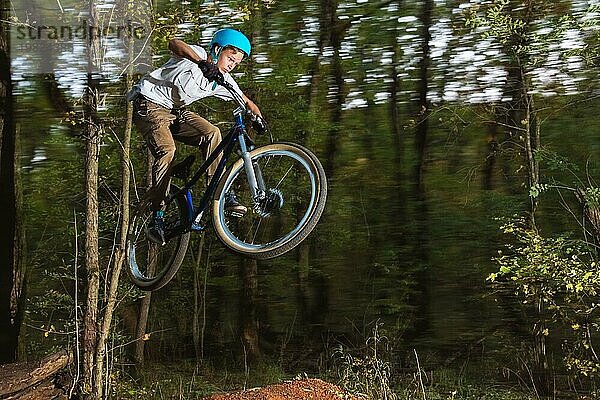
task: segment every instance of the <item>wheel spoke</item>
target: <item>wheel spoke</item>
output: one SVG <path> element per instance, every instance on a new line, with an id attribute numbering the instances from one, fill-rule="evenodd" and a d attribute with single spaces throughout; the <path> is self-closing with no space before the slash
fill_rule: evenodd
<path id="1" fill-rule="evenodd" d="M 275 189 L 279 188 L 280 185 L 292 169 L 293 168 L 293 164 L 286 172 L 282 178 L 280 179 L 278 183 L 275 187 Z"/>
<path id="2" fill-rule="evenodd" d="M 260 229 L 260 228 L 263 218 L 259 217 L 258 220 L 258 224 L 256 228 L 254 236 L 252 240 L 251 244 L 255 244 L 256 242 L 256 238 Z"/>
<path id="3" fill-rule="evenodd" d="M 252 233 L 254 230 L 253 228 L 256 222 L 258 222 L 259 227 L 261 218 L 257 216 L 251 220 L 251 222 L 247 232 L 245 235 L 243 235 L 245 239 L 243 240 L 249 240 L 249 238 L 253 236 Z M 252 239 L 251 244 L 254 244 L 255 242 L 255 234 L 254 237 Z"/>

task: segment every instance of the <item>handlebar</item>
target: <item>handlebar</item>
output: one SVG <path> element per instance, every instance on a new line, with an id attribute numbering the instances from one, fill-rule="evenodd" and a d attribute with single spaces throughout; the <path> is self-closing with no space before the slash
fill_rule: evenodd
<path id="1" fill-rule="evenodd" d="M 229 91 L 233 98 L 246 113 L 251 114 L 252 126 L 255 131 L 259 134 L 263 134 L 267 132 L 268 126 L 266 120 L 262 117 L 258 115 L 253 114 L 248 108 L 245 102 L 240 94 L 236 92 L 232 85 L 223 79 L 222 82 L 217 81 L 218 84 L 222 86 Z"/>
<path id="2" fill-rule="evenodd" d="M 222 86 L 229 91 L 233 98 L 245 112 L 252 115 L 252 127 L 260 134 L 265 133 L 268 129 L 267 123 L 261 116 L 252 114 L 252 113 L 248 108 L 242 96 L 234 89 L 232 85 L 225 80 L 223 74 L 219 72 L 214 75 L 214 81 L 221 86 Z M 199 62 L 197 65 L 205 76 L 210 72 L 208 67 L 204 62 Z"/>

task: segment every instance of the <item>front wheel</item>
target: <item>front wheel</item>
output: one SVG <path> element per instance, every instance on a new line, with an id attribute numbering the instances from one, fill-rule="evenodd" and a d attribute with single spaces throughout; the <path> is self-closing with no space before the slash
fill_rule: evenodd
<path id="1" fill-rule="evenodd" d="M 250 152 L 254 173 L 259 185 L 254 194 L 250 189 L 243 159 L 237 161 L 223 178 L 213 200 L 213 224 L 217 235 L 226 246 L 235 251 L 256 259 L 267 259 L 279 256 L 293 249 L 305 239 L 315 227 L 324 209 L 327 195 L 327 184 L 324 169 L 316 156 L 307 149 L 299 145 L 288 143 L 275 143 L 254 150 Z M 228 214 L 226 208 L 226 198 L 234 193 L 238 202 L 248 208 L 247 212 L 241 217 Z"/>
<path id="2" fill-rule="evenodd" d="M 150 208 L 150 201 L 144 200 L 137 206 L 129 225 L 126 248 L 127 252 L 127 262 L 129 274 L 132 281 L 138 288 L 148 291 L 156 290 L 167 284 L 173 277 L 183 261 L 189 243 L 190 233 L 187 227 L 187 222 L 191 213 L 191 201 L 187 198 L 186 193 L 182 193 L 169 202 L 166 207 L 164 221 L 164 229 L 166 242 L 163 246 L 150 241 L 147 234 L 149 228 L 153 221 L 152 212 Z M 171 185 L 171 193 L 179 190 Z"/>

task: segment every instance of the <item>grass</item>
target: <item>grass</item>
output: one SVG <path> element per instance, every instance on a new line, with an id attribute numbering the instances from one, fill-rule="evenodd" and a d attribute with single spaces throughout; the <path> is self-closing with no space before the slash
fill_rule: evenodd
<path id="1" fill-rule="evenodd" d="M 264 361 L 258 361 L 246 370 L 243 365 L 239 366 L 223 366 L 215 367 L 207 363 L 198 363 L 194 360 L 185 360 L 180 362 L 166 363 L 149 363 L 136 380 L 132 376 L 121 373 L 113 378 L 113 394 L 115 398 L 126 400 L 159 399 L 198 399 L 216 393 L 256 387 L 280 382 L 294 377 L 284 373 L 275 363 Z"/>
<path id="2" fill-rule="evenodd" d="M 112 376 L 113 398 L 126 400 L 157 399 L 198 399 L 212 394 L 269 385 L 302 376 L 308 376 L 334 383 L 352 392 L 373 400 L 543 400 L 526 378 L 515 376 L 521 370 L 513 365 L 508 376 L 503 371 L 510 370 L 497 360 L 490 364 L 485 358 L 467 357 L 446 367 L 443 359 L 431 354 L 419 354 L 415 351 L 398 350 L 401 346 L 386 336 L 386 332 L 375 325 L 360 348 L 348 348 L 338 344 L 327 354 L 305 352 L 301 355 L 293 356 L 291 351 L 278 358 L 261 358 L 250 364 L 227 357 L 212 361 L 197 362 L 193 359 L 167 363 L 148 363 L 139 377 L 135 379 L 122 372 Z M 548 399 L 592 399 L 596 396 L 580 396 L 563 394 L 549 397 Z M 308 372 L 309 365 L 318 366 Z M 393 339 L 397 335 L 389 334 Z"/>
<path id="3" fill-rule="evenodd" d="M 298 375 L 287 373 L 274 363 L 261 361 L 251 367 L 247 375 L 242 368 L 216 368 L 204 365 L 197 365 L 193 360 L 175 363 L 149 365 L 138 380 L 123 375 L 113 382 L 113 398 L 125 400 L 160 399 L 198 399 L 215 393 L 243 389 L 246 382 L 246 389 L 280 382 L 294 378 Z M 440 370 L 422 374 L 423 387 L 416 373 L 390 377 L 394 382 L 393 388 L 389 383 L 382 385 L 382 382 L 354 382 L 353 392 L 357 394 L 366 394 L 368 399 L 377 400 L 491 400 L 538 400 L 524 387 L 510 387 L 492 383 L 471 381 L 461 378 L 454 370 Z M 338 381 L 330 374 L 320 376 L 312 376 L 347 387 L 343 381 Z M 368 374 L 363 373 L 361 379 L 370 379 Z"/>
<path id="4" fill-rule="evenodd" d="M 364 395 L 367 399 L 380 400 L 515 400 L 539 400 L 532 389 L 522 386 L 513 387 L 496 383 L 484 374 L 481 364 L 470 367 L 470 378 L 465 376 L 464 366 L 457 370 L 443 367 L 432 370 L 422 368 L 417 351 L 413 350 L 412 361 L 408 368 L 402 368 L 392 358 L 391 344 L 375 325 L 370 337 L 366 338 L 365 345 L 357 355 L 352 351 L 339 347 L 333 354 L 333 365 L 329 372 L 332 380 L 351 392 Z"/>
<path id="5" fill-rule="evenodd" d="M 397 399 L 458 400 L 536 400 L 538 398 L 526 388 L 518 386 L 509 386 L 491 382 L 467 380 L 456 374 L 456 371 L 444 369 L 445 370 L 432 371 L 426 374 L 427 383 L 422 386 L 417 375 L 415 373 L 411 381 L 407 376 L 404 380 L 404 384 L 399 385 L 403 387 L 398 393 Z"/>

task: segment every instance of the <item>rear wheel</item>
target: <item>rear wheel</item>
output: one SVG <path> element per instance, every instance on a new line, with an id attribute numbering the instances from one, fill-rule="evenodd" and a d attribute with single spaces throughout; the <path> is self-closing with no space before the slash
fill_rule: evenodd
<path id="1" fill-rule="evenodd" d="M 140 202 L 130 222 L 127 240 L 127 259 L 129 275 L 134 284 L 142 290 L 150 291 L 159 289 L 168 283 L 177 272 L 184 258 L 189 243 L 190 233 L 187 229 L 188 217 L 191 213 L 191 207 L 183 193 L 170 201 L 165 210 L 164 228 L 166 243 L 162 246 L 148 239 L 147 232 L 153 220 L 152 212 L 150 208 L 150 202 L 146 199 Z M 172 186 L 172 192 L 179 190 Z"/>
<path id="2" fill-rule="evenodd" d="M 251 150 L 250 155 L 259 186 L 257 196 L 253 196 L 248 184 L 247 173 L 242 159 L 237 161 L 222 180 L 213 202 L 213 225 L 220 240 L 230 249 L 256 259 L 266 259 L 279 256 L 293 249 L 305 239 L 315 227 L 324 209 L 327 195 L 327 185 L 324 170 L 316 156 L 307 149 L 299 145 L 286 143 L 277 143 Z M 247 207 L 248 211 L 241 217 L 235 217 L 227 213 L 225 207 L 227 193 L 235 193 L 238 202 Z"/>

